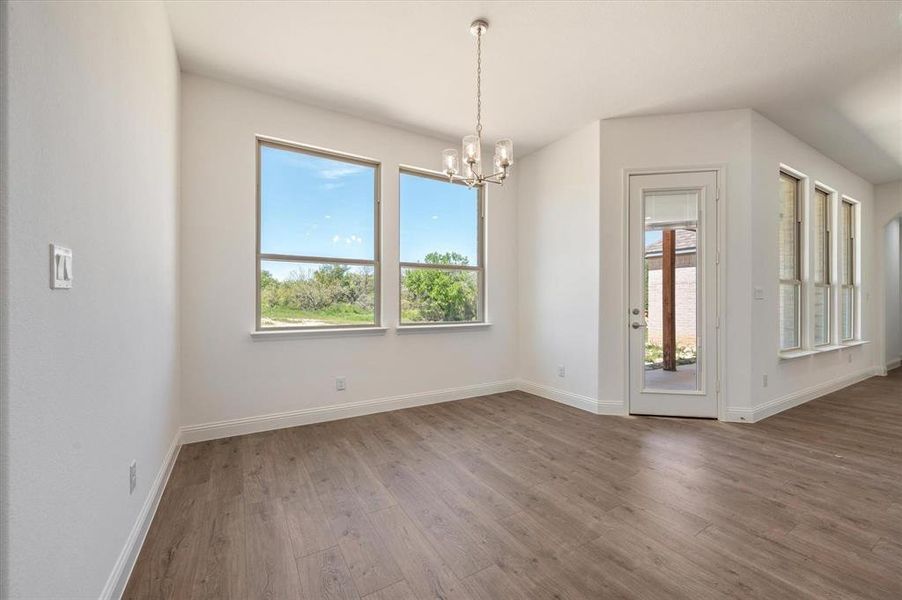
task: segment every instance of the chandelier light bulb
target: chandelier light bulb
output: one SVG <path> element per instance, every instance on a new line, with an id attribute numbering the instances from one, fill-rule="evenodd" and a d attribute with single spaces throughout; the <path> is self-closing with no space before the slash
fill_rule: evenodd
<path id="1" fill-rule="evenodd" d="M 509 139 L 502 139 L 495 144 L 495 154 L 497 158 L 497 161 L 501 167 L 506 168 L 513 164 L 513 142 Z"/>
<path id="2" fill-rule="evenodd" d="M 480 139 L 475 135 L 466 135 L 462 141 L 462 146 L 464 161 L 468 164 L 478 164 L 481 159 Z"/>
<path id="3" fill-rule="evenodd" d="M 451 178 L 459 172 L 459 158 L 458 151 L 455 149 L 452 148 L 443 150 L 442 155 L 443 172 Z"/>

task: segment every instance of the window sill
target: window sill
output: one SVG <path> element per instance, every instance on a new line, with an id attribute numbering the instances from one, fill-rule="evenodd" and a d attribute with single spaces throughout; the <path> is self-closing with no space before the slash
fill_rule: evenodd
<path id="1" fill-rule="evenodd" d="M 492 323 L 486 322 L 478 322 L 480 323 L 438 324 L 416 325 L 399 325 L 396 330 L 396 334 L 422 333 L 429 332 L 445 332 L 459 330 L 486 329 L 490 327 Z"/>
<path id="2" fill-rule="evenodd" d="M 840 346 L 842 348 L 849 348 L 853 347 L 862 346 L 870 343 L 870 340 L 851 340 L 846 342 L 842 342 Z"/>
<path id="3" fill-rule="evenodd" d="M 844 342 L 840 344 L 827 345 L 805 350 L 797 350 L 779 353 L 780 360 L 789 360 L 845 349 L 861 346 L 871 342 L 867 340 L 852 340 L 854 341 Z"/>
<path id="4" fill-rule="evenodd" d="M 791 360 L 815 355 L 820 352 L 817 350 L 793 350 L 795 351 L 780 352 L 779 355 L 780 360 Z"/>
<path id="5" fill-rule="evenodd" d="M 845 346 L 841 345 L 831 344 L 832 345 L 827 345 L 815 347 L 815 351 L 819 353 L 826 353 L 842 349 Z"/>
<path id="6" fill-rule="evenodd" d="M 296 338 L 321 338 L 355 336 L 371 336 L 384 334 L 388 329 L 387 327 L 346 327 L 342 328 L 304 329 L 269 330 L 253 331 L 249 334 L 254 341 L 269 341 L 282 340 Z"/>

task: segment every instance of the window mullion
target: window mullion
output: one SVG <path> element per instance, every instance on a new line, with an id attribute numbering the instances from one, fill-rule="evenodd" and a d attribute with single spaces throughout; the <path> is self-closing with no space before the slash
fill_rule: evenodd
<path id="1" fill-rule="evenodd" d="M 381 324 L 380 218 L 379 195 L 381 178 L 380 162 L 371 159 L 257 136 L 256 330 L 275 330 L 373 327 Z M 336 187 L 345 187 L 341 194 L 353 194 L 352 211 L 338 214 L 329 209 Z M 320 255 L 340 248 L 348 253 L 366 257 L 369 253 L 361 243 L 369 234 L 373 236 L 372 258 L 356 258 Z M 363 225 L 363 210 L 372 211 L 372 232 Z M 267 250 L 312 251 L 308 254 L 296 253 L 263 252 Z M 290 209 L 279 196 L 292 195 Z M 335 245 L 343 231 L 346 236 L 341 246 Z M 365 182 L 365 187 L 352 187 Z M 325 237 L 325 230 L 333 235 Z"/>

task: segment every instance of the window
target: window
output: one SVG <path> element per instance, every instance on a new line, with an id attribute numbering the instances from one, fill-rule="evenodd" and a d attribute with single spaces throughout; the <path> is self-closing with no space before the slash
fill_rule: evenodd
<path id="1" fill-rule="evenodd" d="M 814 250 L 813 254 L 814 268 L 814 345 L 819 346 L 829 344 L 831 340 L 831 232 L 830 220 L 831 204 L 829 194 L 816 187 L 814 197 Z"/>
<path id="2" fill-rule="evenodd" d="M 779 268 L 780 287 L 779 292 L 779 309 L 780 347 L 781 351 L 793 350 L 801 348 L 802 341 L 801 322 L 801 221 L 800 180 L 784 172 L 780 172 Z"/>
<path id="3" fill-rule="evenodd" d="M 841 341 L 849 341 L 855 338 L 856 322 L 855 316 L 857 293 L 856 253 L 857 253 L 855 228 L 856 208 L 855 203 L 843 198 L 840 211 L 840 271 L 839 275 L 840 291 L 840 319 Z"/>
<path id="4" fill-rule="evenodd" d="M 323 151 L 258 139 L 257 330 L 370 326 L 379 325 L 379 264 L 378 217 L 379 163 Z"/>
<path id="5" fill-rule="evenodd" d="M 400 264 L 401 270 L 400 293 L 400 321 L 402 325 L 441 323 L 483 322 L 484 317 L 483 212 L 483 191 L 430 174 L 403 169 L 400 174 Z"/>

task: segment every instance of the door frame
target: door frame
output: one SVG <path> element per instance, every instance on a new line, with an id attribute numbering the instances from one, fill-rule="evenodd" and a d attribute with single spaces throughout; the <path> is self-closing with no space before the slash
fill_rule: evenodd
<path id="1" fill-rule="evenodd" d="M 725 246 L 727 202 L 727 165 L 722 163 L 674 167 L 672 166 L 655 168 L 643 167 L 622 169 L 622 227 L 626 234 L 622 238 L 623 269 L 622 274 L 621 314 L 623 321 L 623 332 L 627 331 L 630 321 L 629 307 L 630 249 L 630 239 L 632 232 L 630 225 L 630 177 L 634 175 L 661 175 L 698 172 L 714 172 L 716 184 L 715 196 L 716 218 L 715 217 L 717 246 L 714 250 L 717 256 L 714 275 L 716 292 L 714 302 L 717 324 L 715 337 L 715 390 L 717 410 L 717 420 L 724 421 L 726 414 L 726 385 L 725 368 L 727 352 L 725 341 L 727 328 L 726 309 L 726 272 L 727 256 Z M 625 332 L 622 337 L 622 350 L 627 359 L 625 368 L 622 375 L 625 395 L 625 414 L 630 415 L 631 391 L 630 375 L 632 367 L 630 353 L 630 336 Z"/>

